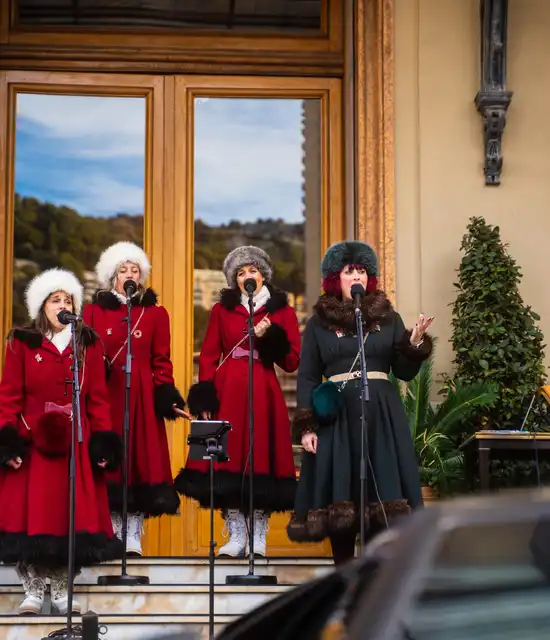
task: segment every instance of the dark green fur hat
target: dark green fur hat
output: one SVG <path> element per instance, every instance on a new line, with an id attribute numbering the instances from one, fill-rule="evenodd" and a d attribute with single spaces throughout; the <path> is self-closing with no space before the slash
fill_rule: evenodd
<path id="1" fill-rule="evenodd" d="M 365 266 L 368 276 L 378 276 L 378 262 L 376 254 L 372 246 L 366 243 L 358 241 L 346 241 L 336 243 L 329 247 L 321 263 L 321 269 L 322 277 L 325 278 L 332 273 L 339 273 L 347 265 L 351 264 Z"/>

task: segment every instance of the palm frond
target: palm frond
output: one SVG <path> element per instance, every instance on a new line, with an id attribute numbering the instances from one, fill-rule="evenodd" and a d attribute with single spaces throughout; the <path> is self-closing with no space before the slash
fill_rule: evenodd
<path id="1" fill-rule="evenodd" d="M 402 396 L 403 405 L 414 437 L 416 429 L 416 396 L 418 392 L 418 384 L 416 380 L 412 380 L 407 385 Z"/>
<path id="2" fill-rule="evenodd" d="M 409 418 L 413 437 L 414 440 L 419 430 L 424 429 L 431 405 L 430 404 L 430 397 L 432 380 L 433 360 L 433 355 L 422 364 L 419 373 L 412 381 L 408 383 L 406 396 L 404 404 Z"/>
<path id="3" fill-rule="evenodd" d="M 463 453 L 455 451 L 449 456 L 445 457 L 443 461 L 442 470 L 446 473 L 451 473 L 456 471 L 461 472 L 463 471 L 464 459 Z"/>
<path id="4" fill-rule="evenodd" d="M 430 432 L 434 431 L 448 435 L 455 435 L 453 430 L 457 427 L 462 428 L 464 422 L 476 407 L 492 407 L 498 398 L 498 386 L 484 381 L 466 386 L 462 385 L 457 386 L 454 391 L 449 392 L 445 400 L 436 407 L 430 421 L 426 427 Z"/>

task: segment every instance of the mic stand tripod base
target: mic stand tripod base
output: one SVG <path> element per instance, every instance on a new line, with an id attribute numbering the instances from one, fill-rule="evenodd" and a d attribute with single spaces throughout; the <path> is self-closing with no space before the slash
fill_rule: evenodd
<path id="1" fill-rule="evenodd" d="M 235 575 L 226 577 L 226 585 L 257 587 L 255 586 L 270 586 L 277 585 L 277 576 L 273 575 L 261 575 L 249 573 L 245 575 Z"/>
<path id="2" fill-rule="evenodd" d="M 114 575 L 100 576 L 97 581 L 97 584 L 101 586 L 139 586 L 148 585 L 150 582 L 149 577 L 145 576 L 131 576 L 127 574 L 123 574 L 121 575 Z"/>
<path id="3" fill-rule="evenodd" d="M 70 631 L 66 628 L 57 630 L 42 638 L 41 640 L 99 640 L 99 634 L 104 635 L 106 627 L 104 625 L 100 625 L 98 615 L 92 610 L 82 614 L 81 624 L 76 624 Z"/>

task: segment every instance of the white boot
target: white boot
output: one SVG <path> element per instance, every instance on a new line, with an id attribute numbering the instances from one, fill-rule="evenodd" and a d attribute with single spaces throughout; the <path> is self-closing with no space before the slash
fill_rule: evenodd
<path id="1" fill-rule="evenodd" d="M 224 529 L 222 534 L 225 538 L 229 535 L 229 541 L 218 550 L 218 556 L 225 555 L 232 557 L 243 557 L 247 541 L 246 521 L 243 514 L 234 509 L 229 509 L 226 515 Z"/>
<path id="2" fill-rule="evenodd" d="M 111 514 L 111 518 L 113 530 L 115 536 L 122 540 L 122 517 L 120 513 L 112 512 Z"/>
<path id="3" fill-rule="evenodd" d="M 269 515 L 260 510 L 254 510 L 254 555 L 259 556 L 266 557 L 266 536 L 268 529 L 268 525 Z M 246 553 L 248 555 L 250 551 L 248 542 L 247 544 Z"/>
<path id="4" fill-rule="evenodd" d="M 68 607 L 68 581 L 65 571 L 61 570 L 61 571 L 56 572 L 50 576 L 51 584 L 51 593 L 52 603 L 61 615 L 66 615 Z M 72 613 L 81 614 L 81 606 L 73 597 L 72 604 Z"/>
<path id="5" fill-rule="evenodd" d="M 131 513 L 133 514 L 128 514 L 127 537 L 126 549 L 128 554 L 131 554 L 141 556 L 142 554 L 141 539 L 143 532 L 144 515 L 140 514 Z"/>
<path id="6" fill-rule="evenodd" d="M 18 574 L 21 569 L 22 580 L 25 591 L 25 597 L 21 603 L 19 609 L 19 614 L 24 615 L 33 614 L 37 615 L 41 612 L 45 597 L 46 583 L 45 577 L 39 574 L 35 567 L 24 567 L 22 566 L 18 568 Z"/>

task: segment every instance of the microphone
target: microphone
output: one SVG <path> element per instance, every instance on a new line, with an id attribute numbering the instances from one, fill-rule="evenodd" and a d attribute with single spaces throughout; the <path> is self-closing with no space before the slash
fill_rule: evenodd
<path id="1" fill-rule="evenodd" d="M 70 312 L 66 310 L 61 310 L 57 315 L 57 319 L 61 324 L 66 325 L 79 321 L 83 318 Z"/>
<path id="2" fill-rule="evenodd" d="M 365 296 L 365 289 L 360 283 L 356 283 L 351 286 L 350 292 L 353 299 L 355 303 L 355 308 L 358 309 L 361 303 L 361 299 Z"/>
<path id="3" fill-rule="evenodd" d="M 257 286 L 257 281 L 253 278 L 247 278 L 244 282 L 244 287 L 249 296 L 253 294 L 256 290 Z"/>
<path id="4" fill-rule="evenodd" d="M 131 298 L 137 291 L 137 283 L 132 279 L 128 279 L 124 282 L 123 287 L 127 298 Z"/>

